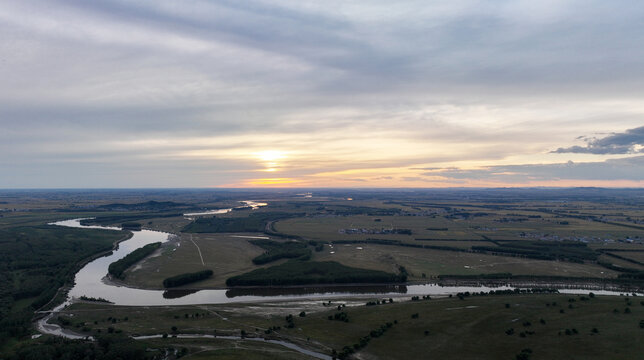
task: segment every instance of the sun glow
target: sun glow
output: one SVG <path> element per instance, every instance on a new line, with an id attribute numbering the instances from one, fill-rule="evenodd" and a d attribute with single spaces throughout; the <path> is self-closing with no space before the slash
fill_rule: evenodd
<path id="1" fill-rule="evenodd" d="M 256 158 L 263 162 L 264 168 L 259 171 L 272 172 L 278 171 L 281 165 L 278 161 L 286 158 L 285 152 L 276 150 L 266 150 L 262 151 L 253 153 Z"/>
<path id="2" fill-rule="evenodd" d="M 246 186 L 277 186 L 292 185 L 298 181 L 290 178 L 266 178 L 262 179 L 257 179 L 246 182 Z"/>
<path id="3" fill-rule="evenodd" d="M 284 159 L 286 156 L 285 152 L 280 151 L 276 150 L 265 150 L 258 152 L 254 153 L 255 157 L 256 157 L 261 160 L 267 162 L 274 163 L 278 160 Z"/>

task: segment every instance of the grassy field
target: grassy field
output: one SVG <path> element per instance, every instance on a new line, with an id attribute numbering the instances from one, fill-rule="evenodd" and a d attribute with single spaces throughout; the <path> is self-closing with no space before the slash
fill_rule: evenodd
<path id="1" fill-rule="evenodd" d="M 313 261 L 335 261 L 348 266 L 397 273 L 400 265 L 405 266 L 409 272 L 409 280 L 420 281 L 439 275 L 475 275 L 507 272 L 518 275 L 543 275 L 609 278 L 616 277 L 618 273 L 595 264 L 583 264 L 568 262 L 539 260 L 516 257 L 393 246 L 369 244 L 337 244 L 332 247 L 325 244 L 321 252 L 313 252 Z M 202 288 L 225 287 L 226 279 L 258 268 L 282 263 L 285 259 L 260 266 L 254 265 L 252 259 L 263 253 L 263 249 L 250 243 L 247 239 L 235 236 L 262 236 L 256 234 L 192 234 L 182 234 L 180 241 L 164 245 L 160 255 L 148 258 L 141 264 L 126 272 L 126 283 L 133 286 L 149 288 L 161 288 L 163 279 L 183 273 L 210 269 L 214 270 L 214 277 L 185 286 L 192 288 Z M 423 244 L 437 245 L 436 242 L 422 241 Z M 454 241 L 455 247 L 463 246 L 462 242 Z M 486 244 L 486 242 L 464 242 L 468 244 Z M 202 265 L 197 246 L 201 252 L 204 262 Z"/>
<path id="2" fill-rule="evenodd" d="M 227 278 L 247 272 L 257 268 L 252 262 L 253 258 L 263 253 L 264 250 L 257 246 L 250 244 L 247 239 L 232 236 L 246 236 L 242 234 L 182 234 L 180 240 L 164 244 L 159 256 L 154 256 L 147 259 L 141 264 L 129 270 L 126 275 L 126 282 L 131 285 L 147 288 L 162 288 L 162 281 L 166 278 L 183 273 L 200 271 L 206 269 L 212 269 L 214 273 L 211 278 L 188 285 L 193 288 L 224 287 Z M 257 236 L 256 233 L 249 236 Z"/>
<path id="3" fill-rule="evenodd" d="M 602 261 L 616 265 L 621 267 L 639 270 L 644 272 L 644 265 L 637 264 L 621 259 L 606 255 L 602 255 L 598 260 Z M 631 257 L 623 253 L 618 253 L 619 256 L 622 256 L 627 258 Z"/>
<path id="4" fill-rule="evenodd" d="M 605 248 L 644 249 L 644 244 L 606 243 L 606 239 L 638 238 L 643 234 L 640 230 L 588 220 L 582 217 L 608 214 L 621 221 L 627 218 L 642 216 L 641 212 L 607 205 L 603 207 L 591 202 L 548 204 L 535 202 L 506 204 L 470 203 L 461 204 L 447 201 L 406 203 L 397 203 L 374 199 L 354 201 L 337 199 L 284 201 L 280 199 L 271 199 L 269 207 L 258 210 L 245 210 L 217 216 L 221 218 L 241 219 L 250 215 L 258 217 L 273 213 L 297 214 L 301 217 L 272 221 L 272 227 L 275 231 L 309 240 L 322 241 L 381 239 L 395 240 L 410 244 L 470 249 L 474 246 L 497 247 L 495 243 L 484 239 L 532 241 L 543 238 L 551 240 L 572 239 L 587 239 L 591 248 L 601 249 Z M 485 254 L 475 255 L 424 249 L 408 249 L 364 244 L 346 247 L 338 245 L 335 249 L 314 254 L 314 260 L 336 260 L 346 265 L 388 271 L 402 264 L 410 269 L 412 281 L 441 274 L 473 275 L 500 272 L 510 272 L 514 274 L 608 277 L 616 277 L 616 272 L 591 264 L 578 264 L 559 262 L 544 262 L 535 260 Z M 183 234 L 183 247 L 163 252 L 161 257 L 154 257 L 132 270 L 131 286 L 158 287 L 163 278 L 181 273 L 175 263 L 180 263 L 183 271 L 197 271 L 212 267 L 216 275 L 211 279 L 191 285 L 196 288 L 220 287 L 228 277 L 252 270 L 256 268 L 248 263 L 246 253 L 261 254 L 259 249 L 242 241 L 222 241 L 230 234 L 223 233 L 213 241 L 204 241 L 210 234 L 194 234 L 194 242 L 187 243 Z M 182 217 L 152 219 L 143 221 L 144 227 L 177 233 L 191 221 Z M 601 256 L 600 260 L 624 267 L 640 269 L 639 265 L 628 266 L 628 261 Z M 377 234 L 386 229 L 408 229 L 412 234 Z M 344 233 L 346 229 L 366 229 L 366 233 L 350 234 Z M 202 251 L 203 262 L 194 251 L 189 250 L 191 244 Z M 364 251 L 344 251 L 361 247 Z M 310 215 L 301 218 L 302 212 Z"/>
<path id="5" fill-rule="evenodd" d="M 319 190 L 310 199 L 289 191 L 124 190 L 88 191 L 0 191 L 0 233 L 4 233 L 2 254 L 8 267 L 2 274 L 2 307 L 8 324 L 0 334 L 11 348 L 16 341 L 28 341 L 33 306 L 49 300 L 69 269 L 80 260 L 101 249 L 93 245 L 112 243 L 99 233 L 79 230 L 52 231 L 41 226 L 51 221 L 98 216 L 116 221 L 117 225 L 126 220 L 141 223 L 143 227 L 179 235 L 149 257 L 127 270 L 127 281 L 134 286 L 162 289 L 163 278 L 212 268 L 214 277 L 184 286 L 191 288 L 224 287 L 226 279 L 263 267 L 284 264 L 286 258 L 257 267 L 251 260 L 266 251 L 239 236 L 266 236 L 262 233 L 182 234 L 192 220 L 183 216 L 170 216 L 193 210 L 238 207 L 241 200 L 252 199 L 270 204 L 258 210 L 242 210 L 224 214 L 218 224 L 241 224 L 251 215 L 261 218 L 253 230 L 272 232 L 271 240 L 286 241 L 282 235 L 290 234 L 312 251 L 312 261 L 335 261 L 348 266 L 397 273 L 400 265 L 406 266 L 411 281 L 424 281 L 441 274 L 470 275 L 501 273 L 582 277 L 615 277 L 619 273 L 599 266 L 588 257 L 585 264 L 458 251 L 475 247 L 523 246 L 529 241 L 574 241 L 604 252 L 598 260 L 638 271 L 644 266 L 604 254 L 608 252 L 644 263 L 644 253 L 609 250 L 644 250 L 644 215 L 641 191 L 577 189 L 559 190 L 523 190 L 421 191 L 389 191 Z M 626 300 L 602 297 L 568 304 L 566 296 L 540 295 L 521 296 L 434 300 L 365 307 L 366 298 L 359 303 L 347 302 L 348 323 L 326 320 L 338 312 L 318 301 L 283 304 L 257 304 L 160 308 L 125 308 L 102 305 L 75 305 L 71 326 L 78 331 L 118 331 L 125 334 L 171 333 L 174 325 L 182 332 L 238 334 L 242 331 L 263 335 L 271 327 L 280 326 L 276 336 L 322 352 L 338 351 L 388 322 L 397 321 L 380 337 L 374 338 L 358 353 L 360 359 L 440 357 L 451 358 L 514 358 L 524 348 L 533 349 L 532 359 L 561 358 L 636 358 L 642 351 L 642 332 L 637 325 L 644 317 L 638 299 L 632 299 L 631 314 L 624 314 Z M 301 354 L 273 345 L 244 341 L 160 339 L 150 341 L 151 347 L 189 347 L 191 358 L 302 358 Z M 321 251 L 315 247 L 331 241 L 385 239 L 400 241 L 399 245 L 379 245 L 366 243 L 323 245 Z M 407 247 L 401 245 L 451 247 L 453 251 Z M 293 328 L 286 328 L 285 315 L 295 315 Z M 212 227 L 216 232 L 240 228 L 230 225 Z M 71 255 L 62 260 L 53 255 L 63 253 Z M 511 326 L 516 332 L 512 335 L 504 334 Z M 555 299 L 559 306 L 544 306 Z M 125 234 L 112 233 L 108 236 L 120 237 Z M 578 334 L 565 335 L 574 328 Z M 9 318 L 18 314 L 18 323 Z M 511 240 L 511 246 L 498 240 Z M 296 316 L 304 309 L 306 317 Z"/>
<path id="6" fill-rule="evenodd" d="M 276 213 L 350 213 L 355 209 L 376 214 L 341 215 L 318 215 L 278 220 L 271 224 L 275 231 L 304 239 L 324 242 L 347 240 L 388 239 L 416 245 L 449 247 L 469 250 L 474 246 L 499 247 L 491 239 L 534 241 L 543 236 L 555 239 L 588 237 L 594 239 L 617 238 L 641 235 L 641 231 L 539 211 L 537 205 L 516 204 L 512 210 L 492 209 L 487 205 L 482 206 L 445 204 L 440 206 L 428 205 L 389 204 L 375 200 L 353 202 L 334 200 L 325 202 L 311 202 L 307 201 L 288 203 L 277 201 L 266 209 L 237 211 L 217 217 L 242 218 L 251 214 L 258 215 Z M 548 261 L 516 257 L 368 244 L 337 244 L 333 247 L 324 246 L 322 251 L 313 253 L 313 261 L 336 261 L 345 265 L 394 273 L 400 264 L 410 271 L 410 280 L 422 280 L 438 275 L 473 275 L 506 272 L 518 275 L 540 275 L 607 278 L 616 277 L 618 273 L 590 262 L 584 264 L 560 261 Z M 160 256 L 151 258 L 128 273 L 130 285 L 157 288 L 164 278 L 182 273 L 212 268 L 214 272 L 213 278 L 189 285 L 193 288 L 224 287 L 226 278 L 256 269 L 250 260 L 263 251 L 242 238 L 232 238 L 236 234 L 223 233 L 219 234 L 193 234 L 191 242 L 188 235 L 182 234 L 180 243 L 166 248 Z M 182 218 L 174 225 L 171 218 L 153 220 L 145 226 L 175 231 L 188 220 Z M 590 241 L 590 248 L 601 248 L 617 244 L 644 249 L 642 244 L 605 243 Z M 409 229 L 413 234 L 377 234 L 378 231 L 392 229 Z M 600 260 L 625 267 L 628 262 L 603 255 Z M 342 232 L 347 229 L 366 229 L 369 233 L 349 234 Z M 395 212 L 399 215 L 383 215 L 377 211 Z M 401 216 L 413 211 L 423 216 Z M 250 233 L 251 236 L 264 236 L 259 233 Z M 630 268 L 640 269 L 636 264 Z"/>
<path id="7" fill-rule="evenodd" d="M 592 277 L 615 277 L 617 273 L 594 264 L 585 264 L 557 261 L 536 260 L 516 257 L 497 256 L 493 255 L 414 248 L 396 246 L 364 244 L 346 245 L 339 244 L 332 247 L 326 246 L 323 252 L 314 253 L 313 259 L 317 261 L 333 260 L 347 265 L 358 264 L 362 267 L 378 270 L 393 271 L 400 265 L 405 266 L 410 274 L 409 280 L 422 280 L 423 272 L 428 277 L 442 274 L 459 275 L 471 275 L 509 272 L 513 274 L 522 275 L 536 274 L 544 275 Z"/>
<path id="8" fill-rule="evenodd" d="M 378 312 L 361 309 L 354 315 L 361 328 L 347 329 L 349 333 L 364 334 L 388 319 L 383 313 L 389 315 L 389 321 L 398 320 L 398 324 L 380 338 L 373 340 L 364 351 L 366 358 L 420 358 L 428 354 L 433 358 L 486 359 L 514 358 L 525 347 L 535 351 L 531 359 L 600 359 L 604 358 L 637 359 L 644 350 L 644 335 L 637 325 L 644 309 L 638 305 L 636 314 L 613 314 L 613 309 L 617 306 L 622 313 L 625 302 L 614 299 L 572 303 L 573 309 L 567 309 L 566 297 L 517 296 L 508 298 L 489 298 L 460 301 L 448 299 L 406 306 L 402 305 L 389 311 L 382 310 Z M 329 334 L 330 326 L 325 329 L 316 329 L 304 335 Z M 578 330 L 578 335 L 565 335 L 565 328 Z M 559 306 L 547 308 L 545 304 L 556 300 Z M 337 346 L 346 341 L 329 336 Z M 534 331 L 534 335 L 520 336 L 523 331 Z M 505 331 L 511 328 L 515 330 L 514 335 L 506 335 Z M 599 335 L 593 335 L 592 328 L 599 329 Z M 314 322 L 322 320 L 312 317 L 306 321 Z M 417 320 L 412 318 L 414 313 L 420 314 Z M 405 344 L 393 348 L 390 344 Z M 524 326 L 524 322 L 530 322 L 532 326 Z M 509 303 L 511 308 L 505 308 L 505 303 Z M 545 324 L 540 324 L 540 319 L 545 319 Z"/>
<path id="9" fill-rule="evenodd" d="M 161 340 L 149 342 L 151 346 L 158 347 L 156 348 L 170 346 L 179 349 L 186 346 L 190 347 L 192 351 L 187 358 L 193 360 L 208 360 L 212 359 L 225 360 L 234 360 L 238 359 L 251 360 L 271 360 L 275 359 L 294 360 L 310 360 L 311 357 L 286 348 L 280 345 L 263 343 L 247 340 L 221 340 L 217 339 L 199 340 L 190 340 L 189 342 L 179 339 L 173 339 L 169 340 Z"/>
<path id="10" fill-rule="evenodd" d="M 644 250 L 644 244 L 636 243 L 625 243 L 622 242 L 618 243 L 589 243 L 589 247 L 600 250 L 612 249 L 627 250 Z"/>
<path id="11" fill-rule="evenodd" d="M 407 279 L 406 270 L 401 269 L 399 274 L 375 270 L 347 266 L 334 261 L 327 261 L 319 262 L 294 259 L 281 264 L 262 269 L 258 269 L 241 275 L 229 278 L 225 284 L 232 286 L 284 286 L 318 284 L 331 284 L 382 283 L 386 284 L 395 283 L 405 283 Z"/>
<path id="12" fill-rule="evenodd" d="M 611 252 L 613 253 L 620 256 L 634 260 L 639 262 L 644 263 L 644 251 L 640 252 L 621 252 L 617 251 L 615 252 Z"/>
<path id="13" fill-rule="evenodd" d="M 631 237 L 642 236 L 643 230 L 631 229 L 609 224 L 575 218 L 563 218 L 559 215 L 532 213 L 521 215 L 515 211 L 492 211 L 488 209 L 476 209 L 466 213 L 477 215 L 465 218 L 447 214 L 440 215 L 434 214 L 422 216 L 371 216 L 363 215 L 302 217 L 277 221 L 273 226 L 278 231 L 286 234 L 297 235 L 316 240 L 327 241 L 347 239 L 385 238 L 411 242 L 416 238 L 426 238 L 440 240 L 477 240 L 489 238 L 495 240 L 530 239 L 534 240 L 543 238 L 552 240 L 567 239 L 585 239 L 598 241 L 605 239 L 623 239 Z M 359 229 L 376 230 L 394 228 L 412 229 L 412 235 L 392 234 L 342 234 L 341 229 Z M 535 219 L 528 216 L 540 216 Z"/>
<path id="14" fill-rule="evenodd" d="M 93 332 L 113 327 L 127 334 L 151 334 L 165 332 L 172 334 L 171 326 L 177 326 L 177 333 L 238 334 L 243 330 L 250 336 L 265 336 L 281 338 L 318 351 L 329 353 L 334 349 L 339 352 L 346 346 L 352 346 L 373 330 L 388 322 L 393 325 L 381 336 L 373 338 L 356 355 L 362 359 L 454 358 L 463 359 L 512 359 L 524 349 L 532 349 L 531 359 L 640 359 L 644 349 L 644 331 L 639 324 L 644 318 L 644 306 L 640 297 L 617 297 L 565 295 L 523 295 L 467 296 L 462 301 L 458 297 L 415 301 L 403 301 L 397 298 L 392 304 L 364 306 L 365 302 L 351 301 L 339 310 L 335 307 L 345 301 L 336 300 L 329 306 L 323 306 L 321 302 L 305 302 L 260 304 L 147 308 L 118 307 L 102 305 L 77 304 L 65 311 L 72 315 L 72 328 L 82 323 L 89 324 Z M 156 343 L 185 347 L 198 358 L 221 354 L 231 359 L 254 358 L 299 358 L 297 355 L 271 345 L 237 341 L 228 344 L 229 352 L 223 351 L 226 347 L 224 340 L 206 340 L 174 339 L 170 337 Z M 348 322 L 327 319 L 341 312 L 347 313 Z M 294 315 L 294 328 L 288 328 L 285 315 Z M 265 328 L 280 326 L 278 330 L 265 335 Z M 297 316 L 303 310 L 307 316 Z"/>
<path id="15" fill-rule="evenodd" d="M 282 233 L 300 236 L 315 240 L 328 241 L 345 239 L 349 240 L 373 238 L 382 238 L 406 241 L 414 241 L 415 237 L 443 239 L 483 239 L 482 237 L 472 232 L 467 225 L 457 224 L 442 218 L 399 216 L 377 216 L 356 215 L 352 216 L 337 216 L 297 218 L 277 221 L 274 225 L 275 230 Z M 341 234 L 339 230 L 352 228 L 374 230 L 397 228 L 408 229 L 412 230 L 412 235 L 392 234 Z M 425 230 L 429 228 L 448 228 L 448 231 L 439 231 Z M 381 221 L 373 221 L 379 219 Z"/>
<path id="16" fill-rule="evenodd" d="M 185 217 L 169 217 L 167 218 L 157 218 L 147 219 L 141 222 L 144 228 L 159 231 L 171 233 L 179 233 L 184 226 L 191 222 Z"/>

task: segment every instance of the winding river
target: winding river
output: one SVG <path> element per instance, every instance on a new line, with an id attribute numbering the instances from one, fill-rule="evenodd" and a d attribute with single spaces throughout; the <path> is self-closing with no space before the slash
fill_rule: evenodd
<path id="1" fill-rule="evenodd" d="M 75 276 L 75 283 L 69 293 L 67 302 L 83 296 L 105 299 L 117 305 L 140 306 L 218 304 L 242 302 L 306 299 L 318 299 L 338 297 L 352 297 L 370 295 L 378 296 L 401 295 L 444 295 L 462 292 L 473 292 L 514 289 L 513 286 L 443 286 L 436 284 L 404 285 L 359 286 L 307 287 L 300 287 L 276 289 L 217 289 L 193 291 L 179 290 L 172 292 L 134 288 L 115 285 L 105 281 L 109 264 L 122 258 L 134 250 L 147 244 L 157 242 L 165 242 L 171 234 L 149 230 L 134 231 L 132 238 L 120 243 L 117 250 L 106 256 L 93 260 L 83 267 Z M 115 227 L 85 226 L 80 224 L 80 218 L 53 223 L 53 225 L 81 228 L 93 228 L 113 230 L 121 230 Z M 588 293 L 588 288 L 581 286 L 575 290 L 574 285 L 560 291 L 568 293 Z M 620 295 L 619 291 L 591 290 L 599 295 Z"/>
<path id="2" fill-rule="evenodd" d="M 66 301 L 36 323 L 39 332 L 71 338 L 85 338 L 86 336 L 64 329 L 57 325 L 48 323 L 49 319 L 62 309 L 81 296 L 105 299 L 116 305 L 140 306 L 216 304 L 262 301 L 279 301 L 303 299 L 315 299 L 359 297 L 373 296 L 379 298 L 394 296 L 430 295 L 435 296 L 454 294 L 461 292 L 475 292 L 512 289 L 516 287 L 506 285 L 493 287 L 487 286 L 443 286 L 436 284 L 406 285 L 335 286 L 331 287 L 298 287 L 275 289 L 219 289 L 192 291 L 188 290 L 180 290 L 170 291 L 141 289 L 115 285 L 106 280 L 109 264 L 124 257 L 131 252 L 147 244 L 167 241 L 171 234 L 149 230 L 133 231 L 133 236 L 119 244 L 117 249 L 110 254 L 96 259 L 86 264 L 75 276 L 75 283 L 68 293 Z M 587 294 L 590 290 L 599 295 L 621 295 L 618 291 L 590 289 L 587 284 L 575 286 L 569 284 L 559 292 L 574 294 Z M 328 359 L 328 355 L 313 352 L 282 341 L 255 338 L 251 340 L 277 343 L 317 358 Z M 122 230 L 116 227 L 86 226 L 80 224 L 81 218 L 52 223 L 52 225 L 80 228 L 88 228 L 112 230 Z M 547 287 L 557 287 L 556 283 Z M 542 284 L 534 287 L 546 287 Z"/>

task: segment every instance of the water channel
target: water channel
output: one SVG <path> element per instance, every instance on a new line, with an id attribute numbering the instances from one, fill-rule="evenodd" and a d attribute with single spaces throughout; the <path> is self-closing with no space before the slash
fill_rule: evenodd
<path id="1" fill-rule="evenodd" d="M 221 289 L 197 290 L 177 290 L 171 291 L 140 289 L 116 285 L 106 280 L 109 264 L 124 257 L 131 252 L 147 244 L 167 241 L 171 234 L 149 230 L 133 231 L 132 237 L 120 243 L 112 253 L 89 262 L 75 275 L 75 283 L 68 293 L 67 300 L 56 308 L 47 316 L 38 321 L 37 326 L 40 332 L 73 338 L 84 338 L 85 336 L 69 331 L 47 322 L 55 313 L 82 296 L 105 299 L 116 305 L 140 306 L 216 304 L 265 301 L 282 301 L 302 299 L 318 299 L 360 297 L 386 298 L 392 296 L 430 295 L 435 296 L 454 294 L 461 292 L 487 292 L 491 290 L 508 290 L 516 287 L 503 284 L 496 286 L 479 286 L 475 284 L 468 286 L 445 286 L 437 284 L 401 285 L 332 286 L 327 287 L 313 286 L 305 286 L 285 288 Z M 589 290 L 588 284 L 565 284 L 559 292 L 574 294 L 587 294 L 590 290 L 599 295 L 619 295 L 624 292 L 596 289 Z M 52 225 L 80 228 L 87 228 L 113 230 L 122 230 L 116 227 L 80 225 L 81 218 L 52 223 Z M 542 284 L 532 284 L 536 287 L 557 287 L 557 283 L 546 286 Z M 315 353 L 310 355 L 321 358 L 327 358 L 327 355 Z M 296 345 L 285 343 L 292 348 Z M 204 213 L 212 214 L 215 210 Z M 264 339 L 254 339 L 260 341 Z"/>
<path id="2" fill-rule="evenodd" d="M 371 295 L 379 297 L 393 295 L 444 295 L 462 292 L 475 292 L 514 289 L 514 286 L 503 285 L 497 286 L 446 286 L 433 283 L 414 285 L 327 286 L 307 286 L 283 288 L 235 289 L 212 289 L 195 291 L 187 290 L 170 291 L 141 289 L 115 285 L 106 280 L 109 264 L 122 258 L 134 250 L 147 244 L 157 242 L 165 242 L 171 234 L 149 230 L 134 231 L 131 238 L 120 243 L 117 249 L 109 255 L 91 261 L 76 274 L 74 287 L 69 291 L 68 301 L 83 296 L 105 299 L 117 305 L 140 306 L 218 304 L 238 302 L 268 301 L 342 297 L 351 297 Z M 53 223 L 53 225 L 81 228 L 95 228 L 113 230 L 120 230 L 116 227 L 86 226 L 80 224 L 80 218 Z M 589 293 L 587 284 L 577 286 L 569 284 L 560 292 L 571 293 Z M 591 290 L 599 295 L 618 295 L 624 292 L 596 289 Z M 544 287 L 535 283 L 534 287 Z"/>

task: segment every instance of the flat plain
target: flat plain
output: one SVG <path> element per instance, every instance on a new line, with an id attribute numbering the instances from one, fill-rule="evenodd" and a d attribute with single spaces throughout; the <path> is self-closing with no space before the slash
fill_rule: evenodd
<path id="1" fill-rule="evenodd" d="M 155 344 L 187 347 L 201 358 L 212 358 L 223 354 L 232 359 L 262 359 L 279 354 L 274 346 L 241 339 L 227 345 L 202 339 L 173 339 L 173 326 L 177 329 L 174 333 L 237 335 L 243 330 L 248 337 L 284 339 L 323 353 L 341 352 L 345 346 L 352 347 L 375 330 L 388 323 L 393 324 L 381 335 L 372 337 L 366 346 L 356 351 L 358 358 L 372 359 L 387 358 L 405 359 L 418 358 L 512 359 L 524 349 L 532 350 L 530 359 L 638 359 L 644 351 L 644 330 L 638 325 L 644 313 L 641 297 L 633 297 L 527 294 L 516 294 L 442 298 L 413 301 L 408 297 L 396 297 L 393 303 L 368 306 L 364 304 L 380 298 L 331 300 L 326 306 L 319 302 L 289 302 L 278 304 L 250 304 L 139 308 L 84 304 L 73 305 L 62 315 L 72 321 L 71 326 L 86 327 L 92 333 L 105 332 L 111 327 L 126 334 L 168 334 L 168 338 L 156 340 Z M 298 354 L 282 348 L 278 358 L 300 358 Z M 293 314 L 295 327 L 288 329 L 285 317 Z M 348 322 L 328 319 L 342 313 L 346 314 Z M 267 334 L 267 329 L 281 327 Z M 303 310 L 307 316 L 298 316 Z"/>
<path id="2" fill-rule="evenodd" d="M 164 278 L 211 269 L 213 276 L 178 287 L 185 290 L 225 288 L 227 279 L 259 271 L 270 273 L 278 266 L 288 263 L 288 269 L 316 269 L 304 264 L 327 264 L 340 278 L 362 269 L 381 271 L 413 284 L 432 282 L 500 283 L 516 281 L 533 284 L 578 284 L 625 289 L 624 294 L 641 291 L 644 268 L 644 210 L 638 190 L 527 190 L 517 191 L 494 190 L 437 192 L 375 191 L 321 191 L 305 198 L 294 192 L 141 191 L 53 192 L 0 192 L 0 227 L 6 259 L 13 259 L 10 271 L 3 272 L 2 314 L 12 314 L 11 325 L 4 319 L 0 351 L 7 358 L 25 359 L 48 348 L 69 349 L 93 344 L 58 340 L 48 335 L 31 340 L 33 311 L 50 309 L 64 299 L 64 291 L 55 291 L 61 285 L 71 286 L 71 278 L 80 265 L 128 236 L 128 232 L 111 233 L 100 230 L 66 229 L 47 224 L 60 220 L 84 218 L 89 224 L 119 226 L 126 224 L 167 233 L 171 237 L 156 252 L 127 269 L 122 283 L 133 288 L 162 289 Z M 372 295 L 318 299 L 261 301 L 246 303 L 128 307 L 78 300 L 51 320 L 72 331 L 98 338 L 100 350 L 109 353 L 104 341 L 115 342 L 134 358 L 147 358 L 302 359 L 309 356 L 281 345 L 256 340 L 262 338 L 278 340 L 330 356 L 361 359 L 453 358 L 476 359 L 637 359 L 644 350 L 644 307 L 641 296 L 601 296 L 529 293 L 477 296 L 446 296 L 429 300 L 402 294 L 385 299 Z M 19 256 L 32 256 L 23 249 L 53 249 L 60 244 L 57 255 L 69 262 L 55 275 L 55 284 L 44 278 L 51 272 L 45 252 L 33 251 L 42 261 L 23 262 Z M 200 216 L 183 214 L 235 207 L 228 213 Z M 183 334 L 234 336 L 230 338 L 179 338 Z M 269 205 L 252 210 L 243 205 L 246 199 L 265 203 Z M 134 340 L 130 336 L 165 334 L 166 338 Z M 34 285 L 47 287 L 47 294 L 28 293 Z M 278 289 L 242 288 L 233 289 L 239 293 Z"/>

